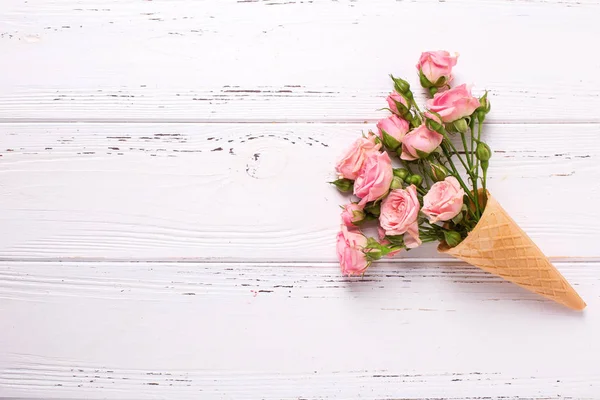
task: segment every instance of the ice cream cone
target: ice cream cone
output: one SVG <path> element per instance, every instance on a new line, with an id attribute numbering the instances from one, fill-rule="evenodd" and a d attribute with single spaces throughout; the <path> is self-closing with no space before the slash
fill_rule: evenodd
<path id="1" fill-rule="evenodd" d="M 576 310 L 582 310 L 587 306 L 583 300 L 529 237 L 513 220 L 493 197 L 488 194 L 487 205 L 479 222 L 467 238 L 454 248 L 448 248 L 444 243 L 437 248 L 440 252 L 451 255 L 457 258 L 516 284 L 528 290 Z"/>

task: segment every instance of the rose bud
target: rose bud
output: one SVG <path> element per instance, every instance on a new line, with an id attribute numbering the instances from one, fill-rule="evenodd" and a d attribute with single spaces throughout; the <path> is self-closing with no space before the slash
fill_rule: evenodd
<path id="1" fill-rule="evenodd" d="M 487 144 L 483 142 L 479 141 L 477 146 L 476 149 L 476 155 L 479 160 L 483 161 L 487 161 L 491 158 L 492 154 L 491 150 Z"/>
<path id="2" fill-rule="evenodd" d="M 402 150 L 401 159 L 409 161 L 416 160 L 420 158 L 425 158 L 439 146 L 443 140 L 443 136 L 436 132 L 429 130 L 426 125 L 422 125 L 406 134 L 402 141 Z"/>
<path id="3" fill-rule="evenodd" d="M 404 94 L 406 94 L 410 92 L 410 84 L 406 81 L 400 78 L 396 78 L 392 75 L 390 75 L 390 76 L 394 82 L 396 92 Z"/>
<path id="4" fill-rule="evenodd" d="M 350 203 L 343 207 L 343 210 L 341 216 L 343 224 L 350 228 L 352 228 L 364 220 L 365 216 L 366 216 L 361 206 L 355 203 Z"/>
<path id="5" fill-rule="evenodd" d="M 390 188 L 391 190 L 398 189 L 403 187 L 403 179 L 400 178 L 396 176 L 394 176 L 391 183 Z"/>
<path id="6" fill-rule="evenodd" d="M 441 121 L 438 116 L 429 112 L 425 112 L 426 121 L 425 119 L 425 125 L 429 130 L 437 132 L 441 134 L 443 134 L 444 130 L 444 126 L 441 123 Z"/>
<path id="7" fill-rule="evenodd" d="M 446 51 L 433 51 L 422 53 L 418 63 L 416 67 L 419 72 L 421 85 L 425 88 L 437 87 L 441 87 L 451 82 L 453 78 L 452 75 L 452 69 L 457 63 L 458 54 L 452 55 Z"/>
<path id="8" fill-rule="evenodd" d="M 405 180 L 410 174 L 410 173 L 407 169 L 403 168 L 396 168 L 392 170 L 394 175 L 395 176 L 403 180 Z"/>
<path id="9" fill-rule="evenodd" d="M 433 99 L 427 100 L 427 106 L 429 110 L 437 113 L 443 122 L 446 123 L 453 122 L 464 117 L 469 116 L 475 112 L 480 106 L 479 100 L 471 94 L 471 88 L 464 84 L 444 92 L 436 94 Z"/>
<path id="10" fill-rule="evenodd" d="M 491 109 L 491 105 L 489 100 L 487 97 L 487 93 L 488 95 L 487 91 L 479 100 L 480 102 L 480 106 L 479 110 L 481 110 L 485 112 L 485 113 L 489 113 Z"/>
<path id="11" fill-rule="evenodd" d="M 410 175 L 406 180 L 407 183 L 412 184 L 416 186 L 420 186 L 421 185 L 423 181 L 423 177 L 422 176 L 417 174 L 412 174 L 414 175 Z"/>
<path id="12" fill-rule="evenodd" d="M 353 186 L 354 182 L 351 180 L 343 178 L 339 179 L 331 182 L 330 183 L 336 186 L 339 191 L 343 192 L 350 192 L 353 190 Z"/>
<path id="13" fill-rule="evenodd" d="M 400 116 L 405 116 L 408 112 L 409 106 L 405 98 L 400 94 L 396 92 L 392 92 L 386 99 L 389 109 L 394 113 Z"/>
<path id="14" fill-rule="evenodd" d="M 469 126 L 464 118 L 463 118 L 453 122 L 453 125 L 456 131 L 463 134 L 467 132 L 469 128 Z"/>
<path id="15" fill-rule="evenodd" d="M 377 124 L 380 136 L 386 148 L 387 148 L 395 152 L 401 145 L 402 140 L 408 131 L 409 130 L 409 126 L 408 122 L 394 115 L 388 117 L 380 120 Z"/>
<path id="16" fill-rule="evenodd" d="M 430 166 L 432 174 L 433 177 L 436 182 L 441 181 L 442 181 L 448 176 L 448 172 L 447 168 L 442 165 L 432 163 Z"/>

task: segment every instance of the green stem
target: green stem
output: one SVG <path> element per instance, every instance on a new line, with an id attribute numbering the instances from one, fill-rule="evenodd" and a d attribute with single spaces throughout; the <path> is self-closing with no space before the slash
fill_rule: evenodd
<path id="1" fill-rule="evenodd" d="M 470 189 L 465 184 L 457 170 L 448 153 L 448 151 L 444 146 L 440 146 L 449 163 L 453 172 L 453 176 L 457 179 L 465 191 L 465 192 L 471 201 L 475 202 Z"/>
<path id="2" fill-rule="evenodd" d="M 450 140 L 450 139 L 445 131 L 444 134 L 444 140 L 445 138 L 447 144 L 450 146 L 454 153 L 462 164 L 466 171 L 469 176 L 473 179 L 473 176 L 468 166 L 464 161 L 460 155 L 458 151 L 454 145 Z M 447 154 L 447 157 L 450 162 L 450 158 Z"/>
<path id="3" fill-rule="evenodd" d="M 483 170 L 483 174 L 482 185 L 485 198 L 486 196 L 486 202 L 487 200 L 487 191 L 486 187 L 487 173 L 487 169 L 485 169 Z"/>
<path id="4" fill-rule="evenodd" d="M 425 187 L 429 189 L 431 187 L 430 183 L 430 179 L 433 182 L 431 175 L 430 169 L 429 169 L 425 166 L 425 162 L 423 160 L 419 160 L 418 164 L 419 168 L 423 175 L 425 186 Z"/>
<path id="5" fill-rule="evenodd" d="M 472 172 L 470 166 L 467 166 L 463 160 L 458 153 L 456 148 L 447 135 L 444 131 L 444 137 L 462 164 L 473 183 L 474 197 L 470 196 L 475 204 L 476 214 L 478 218 L 481 214 L 479 206 L 479 197 L 477 187 L 477 168 L 475 168 L 475 172 Z M 468 158 L 468 150 L 466 144 L 466 140 L 464 143 L 466 154 L 465 154 Z M 461 135 L 464 140 L 464 136 L 461 133 Z"/>
<path id="6" fill-rule="evenodd" d="M 475 201 L 475 205 L 477 220 L 481 215 L 481 211 L 479 205 L 479 196 L 477 182 L 477 168 L 476 170 L 476 175 L 474 180 L 473 181 L 473 189 L 475 196 L 474 195 Z M 475 160 L 476 164 L 478 163 L 478 160 Z"/>
<path id="7" fill-rule="evenodd" d="M 472 118 L 469 125 L 470 129 L 471 139 L 471 150 L 470 154 L 471 158 L 471 165 L 475 164 L 474 163 L 475 151 L 475 144 L 474 146 L 475 140 L 474 136 L 475 122 L 475 118 Z"/>
<path id="8" fill-rule="evenodd" d="M 465 151 L 465 155 L 467 160 L 467 164 L 469 165 L 469 168 L 472 168 L 473 166 L 471 158 L 472 154 L 472 149 L 470 154 L 465 136 L 465 135 L 462 131 L 461 133 L 461 137 Z"/>
<path id="9" fill-rule="evenodd" d="M 411 103 L 419 113 L 419 114 L 423 114 L 422 113 L 418 105 L 414 99 L 414 97 L 411 97 Z"/>
<path id="10" fill-rule="evenodd" d="M 484 197 L 487 204 L 486 178 L 487 180 L 487 169 L 483 171 L 483 177 L 482 181 L 483 193 Z M 477 137 L 478 143 L 480 140 L 482 131 L 483 123 L 483 122 L 478 119 L 478 139 Z M 480 164 L 479 159 L 477 162 L 476 174 L 478 175 L 479 166 Z"/>
<path id="11" fill-rule="evenodd" d="M 436 160 L 442 165 L 447 168 L 448 163 L 443 159 L 439 153 L 434 153 Z"/>
<path id="12" fill-rule="evenodd" d="M 479 172 L 479 165 L 480 163 L 478 158 L 476 156 L 475 160 L 474 179 L 473 183 L 474 187 L 474 191 L 478 194 L 477 187 L 477 184 Z M 482 121 L 478 119 L 478 131 L 477 142 L 481 141 L 480 140 L 482 129 Z M 481 216 L 482 212 L 482 210 L 480 209 L 478 204 L 476 204 L 479 216 Z M 479 196 L 477 194 L 476 199 L 477 201 Z M 485 194 L 485 189 L 484 191 L 484 196 Z"/>

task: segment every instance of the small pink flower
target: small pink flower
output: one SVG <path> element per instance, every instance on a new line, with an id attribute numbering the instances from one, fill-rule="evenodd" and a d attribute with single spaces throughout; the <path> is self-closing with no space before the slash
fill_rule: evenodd
<path id="1" fill-rule="evenodd" d="M 342 274 L 351 276 L 354 275 L 360 275 L 365 271 L 369 264 L 363 251 L 364 248 L 367 244 L 367 238 L 357 230 L 350 230 L 345 225 L 341 225 L 341 230 L 337 236 L 337 254 L 340 264 Z"/>
<path id="2" fill-rule="evenodd" d="M 438 80 L 442 77 L 446 78 L 446 84 L 451 82 L 453 78 L 451 73 L 453 68 L 457 62 L 458 54 L 452 55 L 446 51 L 434 51 L 430 52 L 426 52 L 422 53 L 419 62 L 416 67 L 428 79 L 431 84 L 435 85 Z"/>
<path id="3" fill-rule="evenodd" d="M 365 218 L 365 214 L 363 211 L 363 207 L 358 204 L 354 203 L 350 203 L 345 206 L 343 211 L 341 215 L 343 224 L 350 228 L 354 228 L 356 223 L 361 221 Z"/>
<path id="4" fill-rule="evenodd" d="M 433 99 L 427 100 L 427 105 L 428 109 L 439 114 L 443 122 L 449 123 L 470 115 L 480 106 L 479 100 L 471 94 L 471 88 L 465 84 L 463 84 L 447 91 L 435 94 Z"/>
<path id="5" fill-rule="evenodd" d="M 443 139 L 442 135 L 434 131 L 429 130 L 424 124 L 406 134 L 402 141 L 402 150 L 401 159 L 409 161 L 415 160 L 421 158 L 421 155 L 433 152 L 441 143 Z"/>
<path id="6" fill-rule="evenodd" d="M 383 197 L 388 191 L 393 178 L 393 171 L 391 161 L 387 153 L 374 152 L 370 154 L 365 161 L 363 167 L 354 184 L 354 194 L 361 198 L 360 205 L 363 206 L 368 202 L 374 201 Z"/>
<path id="7" fill-rule="evenodd" d="M 408 122 L 394 115 L 388 117 L 380 120 L 377 124 L 378 129 L 380 138 L 383 140 L 383 135 L 382 131 L 384 131 L 399 142 L 401 142 L 403 138 L 409 130 L 409 126 Z"/>
<path id="8" fill-rule="evenodd" d="M 439 221 L 447 221 L 453 218 L 460 213 L 463 205 L 463 198 L 465 193 L 458 181 L 455 177 L 450 176 L 439 182 L 433 184 L 428 193 L 423 198 L 424 205 L 422 211 L 428 218 L 431 223 L 435 223 Z"/>
<path id="9" fill-rule="evenodd" d="M 386 100 L 387 100 L 388 106 L 391 111 L 396 114 L 400 114 L 400 113 L 395 102 L 403 104 L 404 106 L 408 107 L 407 101 L 406 100 L 403 96 L 396 92 L 393 92 L 389 94 Z"/>
<path id="10" fill-rule="evenodd" d="M 383 200 L 381 207 L 381 213 L 379 218 L 380 224 L 386 235 L 394 236 L 399 235 L 404 235 L 404 243 L 409 248 L 416 247 L 422 243 L 419 238 L 418 217 L 420 205 L 417 195 L 417 191 L 415 185 L 411 185 L 405 189 L 398 189 L 391 191 L 389 195 Z"/>
<path id="11" fill-rule="evenodd" d="M 362 169 L 365 159 L 371 154 L 377 152 L 381 148 L 381 144 L 376 142 L 376 136 L 373 134 L 369 134 L 366 138 L 362 137 L 356 140 L 346 151 L 337 163 L 336 170 L 341 178 L 347 178 L 345 179 L 355 180 Z"/>

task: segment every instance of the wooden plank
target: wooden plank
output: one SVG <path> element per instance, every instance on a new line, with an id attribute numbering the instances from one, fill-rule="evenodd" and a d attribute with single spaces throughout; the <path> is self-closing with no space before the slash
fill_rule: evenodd
<path id="1" fill-rule="evenodd" d="M 54 259 L 73 258 L 125 260 L 166 260 L 179 259 L 253 261 L 335 261 L 334 238 L 339 226 L 339 205 L 349 201 L 326 183 L 334 178 L 333 167 L 339 152 L 372 125 L 349 124 L 1 124 L 0 129 L 4 147 L 1 154 L 0 217 L 0 257 L 7 259 Z M 484 137 L 495 151 L 489 178 L 489 188 L 514 218 L 550 257 L 599 257 L 597 245 L 600 194 L 598 125 L 487 125 Z M 437 256 L 433 245 L 409 253 L 416 258 Z"/>
<path id="2" fill-rule="evenodd" d="M 596 333 L 600 322 L 599 263 L 557 262 L 557 266 L 586 300 L 589 307 L 582 313 L 572 312 L 483 272 L 459 263 L 377 264 L 365 279 L 340 278 L 336 264 L 121 263 L 83 262 L 50 263 L 4 262 L 0 263 L 0 395 L 4 397 L 117 398 L 163 398 L 253 398 L 276 399 L 321 398 L 462 398 L 466 397 L 515 398 L 592 398 L 599 392 L 600 370 L 596 359 L 600 349 Z"/>
<path id="3" fill-rule="evenodd" d="M 600 122 L 598 111 L 600 85 L 599 62 L 591 57 L 582 62 L 580 47 L 573 45 L 600 36 L 600 26 L 595 22 L 600 8 L 599 0 L 498 1 L 401 1 L 385 0 L 363 1 L 252 1 L 214 0 L 195 2 L 184 0 L 124 1 L 30 0 L 3 0 L 0 27 L 0 89 L 0 118 L 5 120 L 110 121 L 341 121 L 352 122 L 371 121 L 382 115 L 383 99 L 391 88 L 388 73 L 415 78 L 414 64 L 423 49 L 447 48 L 462 53 L 457 70 L 457 82 L 474 82 L 477 94 L 489 88 L 494 109 L 491 122 Z"/>

